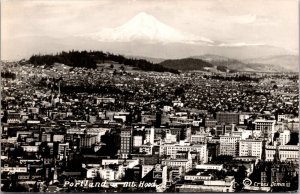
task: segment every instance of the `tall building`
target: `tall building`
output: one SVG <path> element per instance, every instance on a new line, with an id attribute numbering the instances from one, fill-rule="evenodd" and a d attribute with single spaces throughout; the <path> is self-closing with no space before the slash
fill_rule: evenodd
<path id="1" fill-rule="evenodd" d="M 216 128 L 215 135 L 217 136 L 224 135 L 225 134 L 225 130 L 224 125 L 217 125 Z"/>
<path id="2" fill-rule="evenodd" d="M 93 144 L 94 145 L 96 143 L 97 139 L 97 135 L 83 134 L 82 136 L 81 134 L 80 141 L 80 147 L 83 148 L 91 148 Z"/>
<path id="3" fill-rule="evenodd" d="M 65 159 L 68 157 L 69 153 L 69 144 L 68 142 L 66 143 L 59 143 L 58 146 L 58 156 L 60 160 Z"/>
<path id="4" fill-rule="evenodd" d="M 209 138 L 207 137 L 211 134 L 207 133 L 203 133 L 201 134 L 197 134 L 191 135 L 190 140 L 191 143 L 196 143 L 203 144 L 207 143 Z"/>
<path id="5" fill-rule="evenodd" d="M 298 188 L 298 181 L 293 181 L 289 182 L 290 178 L 294 177 L 298 174 L 297 165 L 278 161 L 278 153 L 276 155 L 276 152 L 274 158 L 277 158 L 272 163 L 268 163 L 262 162 L 264 163 L 259 163 L 255 168 L 254 172 L 260 172 L 260 177 L 256 177 L 258 178 L 253 181 L 260 182 L 261 185 L 268 185 L 269 189 L 273 188 L 273 192 L 277 192 L 278 190 L 276 189 L 284 189 L 285 192 L 296 190 L 292 188 Z"/>
<path id="6" fill-rule="evenodd" d="M 167 166 L 159 164 L 157 164 L 154 166 L 153 173 L 153 178 L 159 186 L 158 187 L 158 192 L 163 192 L 165 189 L 167 185 L 168 171 Z"/>
<path id="7" fill-rule="evenodd" d="M 19 123 L 20 121 L 20 113 L 19 113 L 12 111 L 7 111 L 7 123 Z"/>
<path id="8" fill-rule="evenodd" d="M 280 122 L 281 122 L 288 119 L 288 115 L 284 114 L 279 114 L 277 117 L 277 121 Z"/>
<path id="9" fill-rule="evenodd" d="M 270 120 L 258 119 L 254 121 L 255 126 L 254 135 L 264 137 L 268 137 L 269 140 L 272 140 L 275 132 L 275 120 Z"/>
<path id="10" fill-rule="evenodd" d="M 299 144 L 297 145 L 278 145 L 280 146 L 272 145 L 266 145 L 266 161 L 272 161 L 274 160 L 274 156 L 278 149 L 278 153 L 280 161 L 293 161 L 298 162 L 299 160 Z"/>
<path id="11" fill-rule="evenodd" d="M 122 158 L 127 158 L 130 153 L 131 153 L 132 149 L 132 143 L 133 145 L 132 136 L 132 129 L 122 129 L 121 132 L 121 140 L 120 151 L 119 153 Z"/>
<path id="12" fill-rule="evenodd" d="M 141 136 L 133 136 L 133 146 L 135 146 L 135 147 L 143 145 L 143 137 Z"/>
<path id="13" fill-rule="evenodd" d="M 152 127 L 150 128 L 146 128 L 145 131 L 146 132 L 145 135 L 145 139 L 144 144 L 149 143 L 152 145 L 153 145 L 154 141 L 154 134 L 155 136 L 154 132 L 154 128 Z"/>
<path id="14" fill-rule="evenodd" d="M 192 168 L 192 159 L 163 159 L 161 164 L 172 168 L 173 167 L 183 167 L 184 171 L 187 172 L 191 170 Z"/>
<path id="15" fill-rule="evenodd" d="M 229 124 L 225 125 L 224 123 L 222 124 L 220 124 L 216 126 L 216 133 L 215 133 L 217 136 L 224 135 L 227 133 L 228 135 L 228 133 L 232 133 L 233 132 L 235 128 L 235 124 L 227 125 Z"/>
<path id="16" fill-rule="evenodd" d="M 185 140 L 189 142 L 191 139 L 191 133 L 192 135 L 191 129 L 189 126 L 187 129 L 186 127 L 185 134 L 186 132 L 185 136 Z"/>
<path id="17" fill-rule="evenodd" d="M 172 158 L 176 158 L 179 152 L 191 152 L 195 151 L 195 152 L 199 153 L 199 162 L 204 163 L 206 163 L 208 160 L 207 144 L 193 144 L 193 145 L 188 143 L 184 144 L 180 144 L 174 143 L 176 144 L 169 144 L 161 145 L 160 148 L 160 155 L 170 156 Z"/>
<path id="18" fill-rule="evenodd" d="M 181 126 L 177 127 L 171 127 L 170 129 L 166 129 L 166 133 L 171 133 L 169 134 L 176 135 L 177 137 L 177 141 L 182 140 L 186 138 L 185 135 L 186 137 L 186 128 L 185 128 Z"/>
<path id="19" fill-rule="evenodd" d="M 239 156 L 255 156 L 260 159 L 261 159 L 262 153 L 262 147 L 263 141 L 261 140 L 249 139 L 245 139 L 247 140 L 241 140 L 239 143 Z"/>
<path id="20" fill-rule="evenodd" d="M 219 155 L 226 155 L 235 157 L 238 156 L 239 147 L 238 146 L 241 139 L 241 137 L 239 136 L 235 136 L 223 135 L 225 136 L 220 136 L 220 151 Z"/>
<path id="21" fill-rule="evenodd" d="M 282 145 L 286 145 L 290 140 L 290 134 L 291 134 L 290 130 L 284 130 L 280 133 L 279 134 L 279 140 L 281 144 Z"/>
<path id="22" fill-rule="evenodd" d="M 216 119 L 218 123 L 233 124 L 239 124 L 239 113 L 225 112 L 217 112 L 216 115 Z"/>
<path id="23" fill-rule="evenodd" d="M 155 127 L 160 127 L 161 126 L 162 118 L 162 114 L 159 112 L 156 113 L 156 118 Z"/>
<path id="24" fill-rule="evenodd" d="M 247 123 L 247 120 L 253 115 L 250 113 L 243 112 L 239 114 L 239 124 L 243 125 L 243 124 Z"/>
<path id="25" fill-rule="evenodd" d="M 208 119 L 208 118 L 204 120 L 205 126 L 206 127 L 210 128 L 214 128 L 217 124 L 217 120 L 212 119 Z"/>

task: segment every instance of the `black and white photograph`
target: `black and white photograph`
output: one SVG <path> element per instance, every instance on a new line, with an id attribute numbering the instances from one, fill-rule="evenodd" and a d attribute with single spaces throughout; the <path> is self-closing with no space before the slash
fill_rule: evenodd
<path id="1" fill-rule="evenodd" d="M 299 181 L 299 0 L 71 0 L 1 0 L 1 128 L 1 192 L 58 193 L 150 193 L 160 192 L 169 193 L 276 192 L 298 192 Z"/>

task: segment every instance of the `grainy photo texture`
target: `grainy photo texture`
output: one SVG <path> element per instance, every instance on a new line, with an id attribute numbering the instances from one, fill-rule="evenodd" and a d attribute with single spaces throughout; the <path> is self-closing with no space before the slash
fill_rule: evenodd
<path id="1" fill-rule="evenodd" d="M 299 85 L 298 48 L 299 41 L 298 0 L 128 0 L 124 1 L 110 0 L 2 0 L 1 5 L 1 181 L 1 192 L 70 192 L 75 193 L 176 192 L 294 192 L 298 191 L 299 161 Z"/>

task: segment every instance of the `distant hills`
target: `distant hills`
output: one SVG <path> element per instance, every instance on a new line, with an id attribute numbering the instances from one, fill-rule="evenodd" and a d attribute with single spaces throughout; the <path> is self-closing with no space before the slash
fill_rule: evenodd
<path id="1" fill-rule="evenodd" d="M 245 63 L 250 64 L 263 64 L 269 66 L 275 70 L 276 72 L 276 68 L 279 71 L 283 70 L 284 71 L 288 71 L 295 72 L 299 71 L 299 56 L 293 55 L 280 55 L 276 56 L 267 57 L 253 58 L 244 60 Z"/>
<path id="2" fill-rule="evenodd" d="M 248 69 L 244 63 L 239 60 L 222 56 L 218 55 L 217 55 L 205 54 L 207 55 L 198 56 L 194 56 L 190 58 L 200 59 L 204 61 L 208 62 L 215 66 L 222 67 L 226 67 L 226 69 L 238 71 L 240 70 L 245 71 L 251 70 L 252 69 Z"/>
<path id="3" fill-rule="evenodd" d="M 167 59 L 161 58 L 148 57 L 142 56 L 127 55 L 125 55 L 125 57 L 130 58 L 138 59 L 142 59 L 146 60 L 155 64 L 158 64 L 166 60 Z"/>
<path id="4" fill-rule="evenodd" d="M 197 56 L 192 56 L 187 58 L 175 59 L 168 59 L 134 56 L 126 56 L 109 53 L 105 53 L 101 51 L 71 51 L 69 52 L 63 52 L 52 55 L 34 55 L 30 57 L 29 62 L 36 65 L 46 65 L 50 66 L 55 63 L 61 63 L 73 67 L 80 67 L 95 68 L 97 63 L 102 63 L 105 61 L 113 61 L 126 66 L 130 66 L 140 70 L 147 71 L 167 72 L 178 73 L 178 71 L 198 71 L 221 72 L 247 71 L 254 72 L 299 72 L 298 60 L 298 56 L 292 55 L 283 55 L 270 57 L 246 59 L 247 60 L 242 60 L 216 55 L 208 54 Z"/>
<path id="5" fill-rule="evenodd" d="M 93 32 L 81 33 L 63 37 L 49 36 L 42 35 L 9 37 L 2 41 L 3 48 L 1 53 L 2 59 L 9 60 L 20 60 L 31 56 L 30 61 L 35 64 L 52 64 L 56 62 L 75 67 L 88 67 L 95 68 L 97 64 L 104 60 L 108 60 L 112 61 L 146 71 L 163 71 L 174 72 L 190 70 L 207 71 L 231 71 L 276 72 L 295 72 L 299 71 L 298 58 L 298 52 L 266 44 L 246 42 L 223 42 L 220 40 L 214 40 L 199 34 L 191 34 L 175 28 L 161 21 L 154 16 L 142 11 L 124 23 L 114 27 L 104 27 L 100 30 Z M 86 50 L 107 51 L 114 53 L 122 53 L 122 55 L 112 54 L 87 52 Z M 63 50 L 67 51 L 75 49 L 79 52 L 59 53 Z M 39 53 L 39 55 L 32 56 L 33 53 Z"/>
<path id="6" fill-rule="evenodd" d="M 218 55 L 205 54 L 200 56 L 194 56 L 187 58 L 180 59 L 166 60 L 160 63 L 162 66 L 179 70 L 204 70 L 212 68 L 221 71 L 241 71 L 262 72 L 298 72 L 299 70 L 298 56 L 292 55 L 283 55 L 270 57 L 260 58 L 255 58 L 244 60 L 239 60 Z"/>
<path id="7" fill-rule="evenodd" d="M 216 69 L 220 71 L 227 71 L 227 69 L 229 69 L 222 65 L 216 66 L 210 63 L 200 59 L 192 58 L 186 58 L 182 59 L 178 59 L 166 60 L 159 64 L 167 68 L 171 68 L 179 70 L 187 71 L 190 70 L 207 71 L 211 70 L 210 71 L 216 70 Z"/>
<path id="8" fill-rule="evenodd" d="M 48 67 L 52 67 L 56 63 L 60 63 L 72 67 L 96 68 L 98 63 L 99 64 L 109 61 L 115 62 L 122 65 L 134 67 L 139 70 L 148 71 L 165 72 L 178 73 L 177 69 L 172 68 L 168 68 L 163 66 L 159 64 L 154 64 L 148 61 L 143 59 L 139 59 L 127 58 L 123 56 L 110 53 L 105 53 L 101 51 L 71 51 L 65 52 L 58 53 L 54 55 L 34 55 L 29 58 L 28 62 L 35 65 L 40 66 L 44 65 Z"/>

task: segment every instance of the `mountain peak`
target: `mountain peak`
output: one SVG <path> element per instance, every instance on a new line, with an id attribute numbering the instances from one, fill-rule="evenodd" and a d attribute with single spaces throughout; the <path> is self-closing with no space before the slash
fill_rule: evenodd
<path id="1" fill-rule="evenodd" d="M 157 19 L 153 16 L 145 12 L 141 12 L 139 13 L 132 18 L 133 19 L 143 19 L 141 20 L 148 19 L 155 19 L 155 20 Z"/>
<path id="2" fill-rule="evenodd" d="M 124 24 L 118 27 L 114 28 L 106 28 L 101 31 L 97 33 L 90 34 L 91 37 L 100 41 L 111 42 L 121 42 L 142 41 L 154 43 L 192 43 L 196 42 L 201 44 L 208 44 L 214 42 L 206 38 L 200 37 L 184 32 L 182 32 L 167 25 L 157 19 L 153 16 L 145 12 L 140 12 Z"/>

